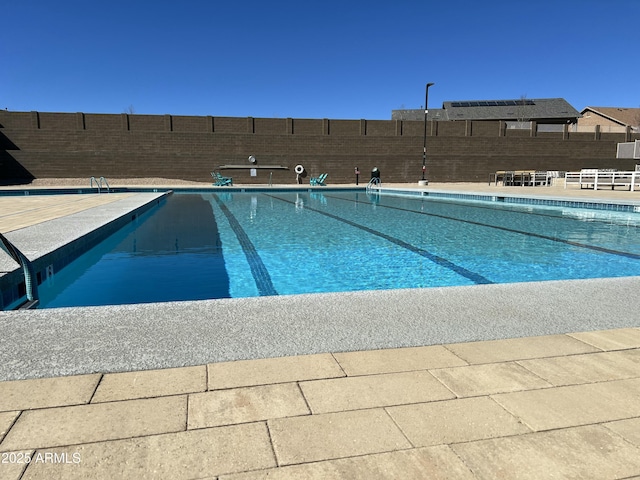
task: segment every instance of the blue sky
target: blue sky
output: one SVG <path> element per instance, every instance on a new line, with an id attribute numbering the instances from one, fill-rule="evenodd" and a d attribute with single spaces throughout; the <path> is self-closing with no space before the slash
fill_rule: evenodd
<path id="1" fill-rule="evenodd" d="M 121 113 L 132 109 L 137 114 L 158 114 L 351 119 L 390 119 L 392 109 L 423 107 L 426 82 L 436 83 L 429 91 L 429 108 L 439 108 L 443 101 L 563 97 L 578 110 L 588 106 L 640 107 L 640 32 L 640 0 L 437 0 L 401 0 L 378 2 L 356 0 L 222 1 L 111 0 L 107 2 L 64 0 L 2 0 L 3 21 L 0 30 L 0 107 L 15 111 Z"/>

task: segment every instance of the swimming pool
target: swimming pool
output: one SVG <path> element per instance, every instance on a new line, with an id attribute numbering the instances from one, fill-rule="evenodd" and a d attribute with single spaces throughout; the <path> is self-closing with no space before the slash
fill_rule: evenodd
<path id="1" fill-rule="evenodd" d="M 151 210 L 45 281 L 40 288 L 41 307 L 97 305 L 326 292 L 485 284 L 640 275 L 640 213 L 603 211 L 412 196 L 388 195 L 358 191 L 298 191 L 175 193 L 162 205 Z"/>

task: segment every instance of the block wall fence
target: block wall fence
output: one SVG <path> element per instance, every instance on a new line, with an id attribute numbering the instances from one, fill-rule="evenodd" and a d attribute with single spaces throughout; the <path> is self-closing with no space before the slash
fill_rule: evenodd
<path id="1" fill-rule="evenodd" d="M 210 182 L 210 171 L 219 170 L 223 175 L 233 177 L 235 183 L 264 184 L 270 181 L 279 184 L 292 184 L 296 182 L 295 166 L 299 164 L 305 167 L 302 181 L 308 184 L 308 177 L 328 172 L 328 184 L 353 183 L 355 179 L 354 168 L 359 166 L 362 183 L 368 181 L 370 170 L 375 166 L 381 170 L 383 182 L 416 182 L 421 176 L 424 123 L 420 121 L 307 119 L 158 115 L 28 112 L 0 111 L 0 183 L 24 183 L 37 178 L 86 178 L 103 176 L 108 179 L 154 177 Z M 538 132 L 535 123 L 530 130 L 509 130 L 502 121 L 463 122 L 429 122 L 427 126 L 428 179 L 433 182 L 485 182 L 492 171 L 513 169 L 576 170 L 583 168 L 605 168 L 634 169 L 635 160 L 615 159 L 617 143 L 640 138 L 636 133 L 571 133 L 566 129 L 562 132 Z M 256 176 L 251 176 L 249 155 L 256 156 Z"/>

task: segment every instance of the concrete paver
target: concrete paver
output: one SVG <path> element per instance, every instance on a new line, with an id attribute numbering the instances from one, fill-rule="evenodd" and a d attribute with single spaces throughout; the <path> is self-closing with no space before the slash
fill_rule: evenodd
<path id="1" fill-rule="evenodd" d="M 346 373 L 350 376 L 397 372 L 464 365 L 468 364 L 443 347 L 437 346 L 413 347 L 352 352 L 335 353 L 334 356 Z"/>
<path id="2" fill-rule="evenodd" d="M 175 396 L 148 399 L 34 410 L 23 412 L 0 445 L 0 452 L 30 448 L 45 448 L 106 440 L 148 435 L 185 430 L 187 415 L 187 396 Z"/>
<path id="3" fill-rule="evenodd" d="M 451 447 L 474 473 L 478 479 L 492 480 L 496 478 L 527 480 L 538 480 L 542 478 L 587 479 L 600 480 L 607 478 L 623 478 L 640 473 L 640 450 L 613 433 L 600 426 L 587 426 L 567 429 L 453 445 Z"/>
<path id="4" fill-rule="evenodd" d="M 2 454 L 0 452 L 0 479 L 5 480 L 21 480 L 24 471 L 28 465 L 28 459 L 32 458 L 34 451 L 32 450 L 25 450 L 23 451 L 11 452 L 11 454 L 3 454 L 6 456 L 1 458 Z"/>
<path id="5" fill-rule="evenodd" d="M 493 395 L 494 399 L 508 411 L 520 418 L 527 425 L 537 431 L 598 423 L 640 416 L 640 378 L 570 386 Z"/>
<path id="6" fill-rule="evenodd" d="M 137 372 L 128 372 L 109 374 L 104 375 L 91 401 L 93 403 L 173 395 L 189 393 L 202 392 L 206 391 L 206 366 L 189 367 Z"/>
<path id="7" fill-rule="evenodd" d="M 52 407 L 65 405 L 84 404 L 89 402 L 102 375 L 94 374 L 92 375 L 84 375 L 14 381 L 0 382 L 0 411 L 35 409 Z"/>
<path id="8" fill-rule="evenodd" d="M 575 339 L 566 335 L 551 335 L 547 336 L 531 337 L 454 344 L 445 346 L 470 364 L 501 362 L 533 358 L 540 358 L 583 353 L 601 351 L 597 348 Z"/>
<path id="9" fill-rule="evenodd" d="M 427 370 L 398 373 L 352 377 L 336 379 L 301 382 L 300 386 L 313 413 L 322 413 L 371 408 L 378 407 L 450 399 L 456 397 L 452 393 L 434 378 Z"/>
<path id="10" fill-rule="evenodd" d="M 386 408 L 396 423 L 414 446 L 426 446 L 457 443 L 489 438 L 532 432 L 516 418 L 491 399 L 486 397 L 480 397 L 393 407 Z"/>
<path id="11" fill-rule="evenodd" d="M 289 466 L 261 471 L 221 476 L 218 480 L 292 480 L 296 479 L 315 480 L 338 479 L 347 480 L 359 479 L 382 480 L 394 479 L 413 480 L 423 480 L 427 477 L 431 480 L 471 480 L 475 478 L 469 470 L 452 451 L 448 446 L 440 446 L 406 450 L 341 459 Z"/>
<path id="12" fill-rule="evenodd" d="M 118 479 L 161 479 L 184 480 L 196 478 L 214 477 L 221 474 L 276 467 L 265 423 L 250 424 L 142 437 L 105 442 L 91 443 L 70 448 L 66 447 L 46 450 L 51 453 L 67 453 L 70 457 L 75 453 L 81 460 L 77 464 L 43 463 L 31 463 L 23 476 L 24 480 L 47 480 L 61 478 L 69 480 Z"/>
<path id="13" fill-rule="evenodd" d="M 623 329 L 606 330 L 591 332 L 581 332 L 569 335 L 579 340 L 592 345 L 602 350 L 614 350 L 640 347 L 640 328 L 627 328 Z"/>
<path id="14" fill-rule="evenodd" d="M 20 413 L 19 411 L 12 412 L 10 411 L 8 412 L 4 412 L 0 413 L 0 442 L 2 441 L 5 435 Z"/>
<path id="15" fill-rule="evenodd" d="M 640 447 L 640 418 L 629 419 L 616 421 L 602 424 L 602 425 L 620 435 L 628 441 L 639 447 Z"/>
<path id="16" fill-rule="evenodd" d="M 598 382 L 637 377 L 640 370 L 640 349 L 607 352 L 539 359 L 523 360 L 516 362 L 552 384 L 557 386 Z"/>
<path id="17" fill-rule="evenodd" d="M 269 420 L 268 425 L 279 466 L 285 465 L 325 460 L 405 449 L 412 446 L 383 409 L 372 409 L 289 418 Z"/>
<path id="18" fill-rule="evenodd" d="M 518 364 L 509 362 L 496 364 L 485 364 L 434 370 L 430 372 L 459 397 L 466 397 L 522 390 L 527 390 L 548 387 L 552 385 Z"/>
<path id="19" fill-rule="evenodd" d="M 188 429 L 193 429 L 225 425 L 253 422 L 276 418 L 306 415 L 311 414 L 299 387 L 294 383 L 288 383 L 214 391 L 190 395 L 188 407 Z"/>
<path id="20" fill-rule="evenodd" d="M 208 365 L 208 384 L 210 390 L 276 383 L 283 383 L 303 380 L 338 377 L 344 376 L 344 372 L 330 354 L 320 354 L 316 355 L 304 355 L 292 357 L 285 357 L 245 361 L 225 362 Z"/>

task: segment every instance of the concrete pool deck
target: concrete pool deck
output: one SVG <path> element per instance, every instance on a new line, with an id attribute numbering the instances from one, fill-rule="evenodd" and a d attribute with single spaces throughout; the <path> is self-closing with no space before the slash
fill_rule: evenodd
<path id="1" fill-rule="evenodd" d="M 0 424 L 0 463 L 0 478 L 217 478 L 222 479 L 299 478 L 640 478 L 640 277 L 609 279 L 275 297 L 9 312 L 0 312 Z M 506 187 L 507 192 L 619 201 L 640 200 L 638 192 L 564 190 L 554 187 Z M 456 184 L 431 189 L 474 192 L 506 188 Z M 15 208 L 25 208 L 22 197 L 16 197 Z"/>

